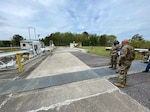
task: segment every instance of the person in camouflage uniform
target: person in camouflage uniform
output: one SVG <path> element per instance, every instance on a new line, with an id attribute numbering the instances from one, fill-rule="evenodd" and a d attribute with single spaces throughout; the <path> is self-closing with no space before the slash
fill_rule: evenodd
<path id="1" fill-rule="evenodd" d="M 119 82 L 113 84 L 116 85 L 118 87 L 125 87 L 127 84 L 127 73 L 130 67 L 133 60 L 133 58 L 131 58 L 133 54 L 129 53 L 132 51 L 130 50 L 134 51 L 134 48 L 133 47 L 129 45 L 129 41 L 127 40 L 123 40 L 122 43 L 122 48 L 120 52 L 120 55 L 118 61 L 120 67 L 119 70 Z M 135 58 L 135 55 L 134 56 Z"/>
<path id="2" fill-rule="evenodd" d="M 118 56 L 117 51 L 119 47 L 119 42 L 115 40 L 112 46 L 112 49 L 110 53 L 111 59 L 111 63 L 110 61 L 111 66 L 108 68 L 116 69 L 117 63 L 117 58 Z"/>
<path id="3" fill-rule="evenodd" d="M 150 66 L 150 49 L 149 47 L 147 55 L 149 58 L 148 64 L 147 65 L 144 71 L 142 72 L 146 72 L 144 73 L 149 72 Z"/>

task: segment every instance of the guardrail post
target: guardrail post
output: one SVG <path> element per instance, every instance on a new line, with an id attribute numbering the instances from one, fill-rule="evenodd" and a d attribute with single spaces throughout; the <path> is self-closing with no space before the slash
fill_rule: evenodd
<path id="1" fill-rule="evenodd" d="M 18 71 L 21 72 L 23 71 L 21 60 L 21 56 L 20 53 L 17 53 L 16 55 L 18 66 Z"/>

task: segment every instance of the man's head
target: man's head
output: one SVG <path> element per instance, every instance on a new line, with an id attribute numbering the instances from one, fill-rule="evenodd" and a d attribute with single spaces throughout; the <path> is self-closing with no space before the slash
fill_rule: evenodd
<path id="1" fill-rule="evenodd" d="M 125 40 L 122 41 L 122 46 L 124 46 L 130 43 L 129 42 L 126 38 Z"/>
<path id="2" fill-rule="evenodd" d="M 119 43 L 120 42 L 116 40 L 112 43 L 115 45 L 118 45 Z"/>
<path id="3" fill-rule="evenodd" d="M 116 44 L 119 44 L 121 42 L 117 41 Z"/>

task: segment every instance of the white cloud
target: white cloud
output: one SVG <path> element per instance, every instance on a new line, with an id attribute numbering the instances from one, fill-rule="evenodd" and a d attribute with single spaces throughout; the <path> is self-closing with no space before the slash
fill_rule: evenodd
<path id="1" fill-rule="evenodd" d="M 17 33 L 25 37 L 28 37 L 27 28 L 31 26 L 36 28 L 38 34 L 45 35 L 58 31 L 63 32 L 67 31 L 75 33 L 81 33 L 85 31 L 90 33 L 103 34 L 113 34 L 117 36 L 120 40 L 124 38 L 129 38 L 136 33 L 138 33 L 146 37 L 147 41 L 148 40 L 150 24 L 150 17 L 149 13 L 150 7 L 149 5 L 150 1 L 144 0 L 133 1 L 127 0 L 107 0 L 109 1 L 101 0 L 72 0 L 27 0 L 23 1 L 17 0 L 6 0 L 4 1 L 0 1 L 0 39 L 8 39 L 12 36 Z"/>

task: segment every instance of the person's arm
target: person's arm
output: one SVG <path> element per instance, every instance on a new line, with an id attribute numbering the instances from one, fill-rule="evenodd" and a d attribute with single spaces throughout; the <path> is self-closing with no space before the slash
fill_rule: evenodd
<path id="1" fill-rule="evenodd" d="M 150 55 L 150 51 L 149 51 L 144 55 L 147 56 L 149 57 Z"/>
<path id="2" fill-rule="evenodd" d="M 125 58 L 127 54 L 127 47 L 123 47 L 120 52 L 119 60 L 118 61 L 120 65 L 123 61 L 124 63 Z"/>

